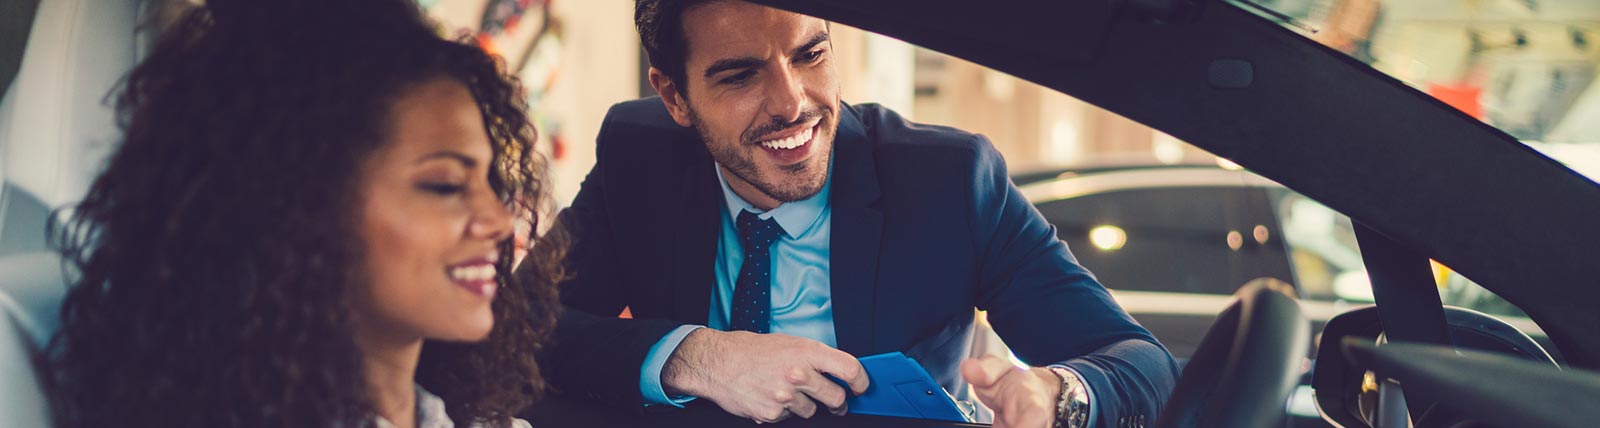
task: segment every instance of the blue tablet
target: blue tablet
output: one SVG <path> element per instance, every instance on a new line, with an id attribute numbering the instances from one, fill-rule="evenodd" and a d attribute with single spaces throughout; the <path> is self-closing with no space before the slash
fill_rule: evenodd
<path id="1" fill-rule="evenodd" d="M 847 399 L 849 414 L 858 414 L 959 422 L 973 422 L 971 415 L 960 406 L 955 399 L 944 390 L 919 363 L 899 352 L 894 352 L 866 357 L 859 360 L 866 372 L 870 382 L 869 387 L 864 393 Z M 843 381 L 833 380 L 843 385 Z M 850 389 L 844 386 L 848 394 Z"/>

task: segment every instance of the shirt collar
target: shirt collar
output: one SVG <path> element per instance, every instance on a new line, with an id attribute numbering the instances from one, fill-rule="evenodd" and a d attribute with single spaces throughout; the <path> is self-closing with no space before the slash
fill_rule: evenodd
<path id="1" fill-rule="evenodd" d="M 807 233 L 815 226 L 829 203 L 829 197 L 833 173 L 832 168 L 832 160 L 830 157 L 828 177 L 818 193 L 804 200 L 784 203 L 774 209 L 764 212 L 750 204 L 732 190 L 723 174 L 723 169 L 717 164 L 713 164 L 726 201 L 728 211 L 731 219 L 736 219 L 741 211 L 747 210 L 757 214 L 760 219 L 774 219 L 789 238 L 796 238 Z"/>
<path id="2" fill-rule="evenodd" d="M 445 404 L 442 399 L 425 390 L 419 385 L 415 385 L 416 427 L 421 428 L 454 428 L 454 422 L 447 416 Z M 380 428 L 393 428 L 394 424 L 380 416 L 375 416 L 375 425 Z"/>

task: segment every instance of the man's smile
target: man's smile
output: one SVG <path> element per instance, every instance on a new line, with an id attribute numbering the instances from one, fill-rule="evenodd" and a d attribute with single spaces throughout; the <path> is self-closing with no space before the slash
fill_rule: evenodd
<path id="1" fill-rule="evenodd" d="M 820 120 L 808 127 L 789 132 L 787 136 L 769 139 L 756 143 L 779 167 L 799 163 L 808 158 L 821 122 Z"/>
<path id="2" fill-rule="evenodd" d="M 773 149 L 793 149 L 809 141 L 813 134 L 815 126 L 814 123 L 811 127 L 805 128 L 791 134 L 785 137 L 770 139 L 757 143 L 765 147 Z"/>

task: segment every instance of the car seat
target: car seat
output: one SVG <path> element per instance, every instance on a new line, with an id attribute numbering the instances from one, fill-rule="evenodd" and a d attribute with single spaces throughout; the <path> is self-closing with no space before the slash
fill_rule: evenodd
<path id="1" fill-rule="evenodd" d="M 70 205 L 81 198 L 104 158 L 119 137 L 113 110 L 106 105 L 107 94 L 134 63 L 139 42 L 136 33 L 138 1 L 42 0 L 38 6 L 17 77 L 11 83 L 0 103 L 0 427 L 51 427 L 50 408 L 41 387 L 38 358 L 57 327 L 59 303 L 66 290 L 61 258 L 50 250 L 44 228 L 54 209 Z"/>

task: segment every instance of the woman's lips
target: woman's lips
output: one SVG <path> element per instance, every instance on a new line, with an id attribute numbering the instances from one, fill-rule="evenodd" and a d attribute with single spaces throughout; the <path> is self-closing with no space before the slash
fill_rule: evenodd
<path id="1" fill-rule="evenodd" d="M 475 294 L 492 299 L 498 287 L 496 268 L 493 263 L 478 261 L 451 266 L 447 270 L 447 275 L 454 284 Z"/>

